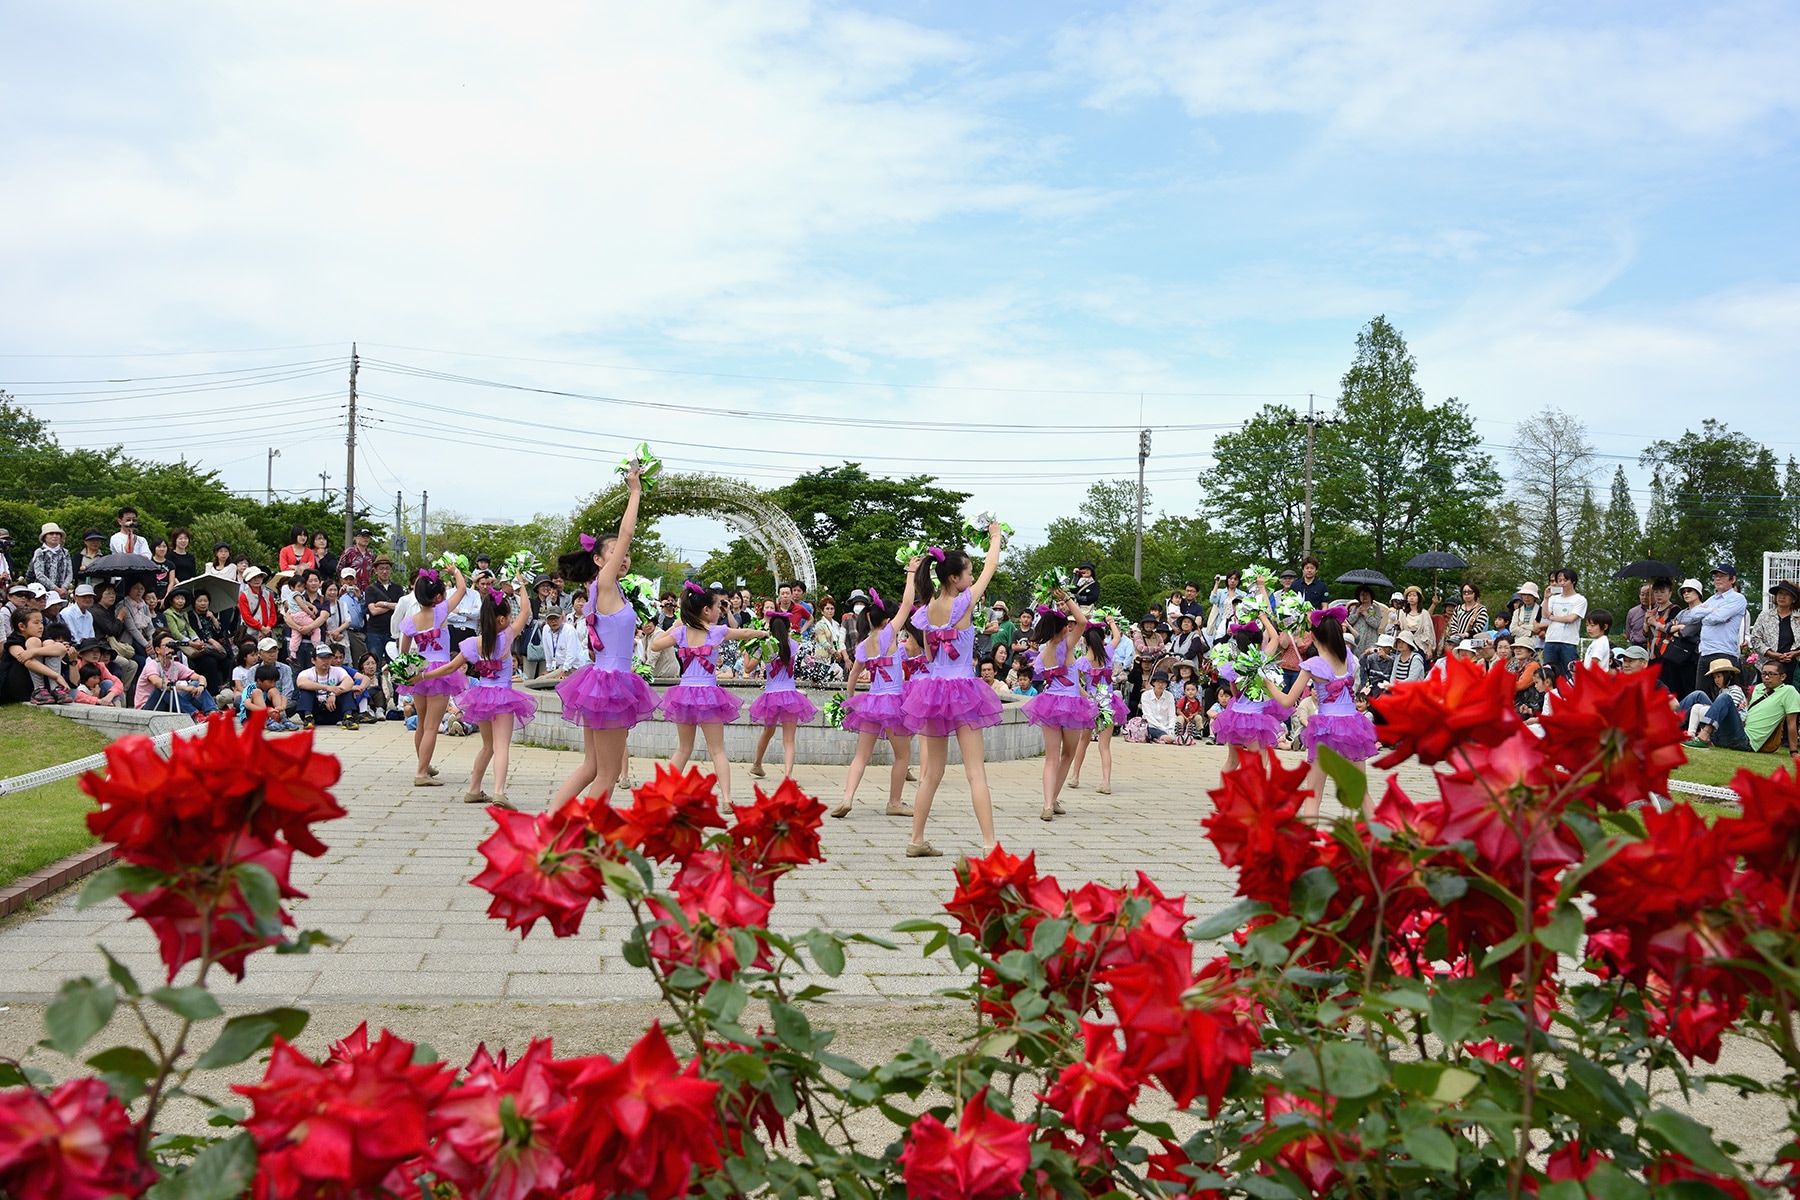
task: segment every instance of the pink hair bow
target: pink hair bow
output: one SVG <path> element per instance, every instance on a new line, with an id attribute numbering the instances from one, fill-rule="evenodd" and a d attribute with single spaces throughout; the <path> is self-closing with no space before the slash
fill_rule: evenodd
<path id="1" fill-rule="evenodd" d="M 684 581 L 685 590 L 704 595 L 708 594 L 708 589 L 698 584 L 691 580 Z"/>
<path id="2" fill-rule="evenodd" d="M 1038 604 L 1034 611 L 1039 615 L 1049 615 L 1056 611 L 1051 606 L 1043 604 Z"/>
<path id="3" fill-rule="evenodd" d="M 418 577 L 433 583 L 439 582 L 439 573 L 434 569 L 427 568 L 421 569 L 418 573 Z"/>
<path id="4" fill-rule="evenodd" d="M 940 563 L 945 562 L 945 553 L 942 548 L 935 546 L 927 547 L 926 553 L 936 561 Z"/>
<path id="5" fill-rule="evenodd" d="M 1327 608 L 1313 611 L 1309 614 L 1310 623 L 1314 628 L 1318 627 L 1322 619 L 1328 616 L 1334 617 L 1341 623 L 1348 620 L 1348 611 L 1343 605 L 1338 605 Z"/>
<path id="6" fill-rule="evenodd" d="M 578 538 L 581 548 L 585 551 L 592 553 L 596 548 L 598 543 L 596 538 L 592 534 L 581 533 Z"/>
<path id="7" fill-rule="evenodd" d="M 487 594 L 496 607 L 506 603 L 506 596 L 499 589 L 488 589 Z"/>
<path id="8" fill-rule="evenodd" d="M 877 588 L 871 587 L 869 593 L 870 598 L 874 603 L 885 607 L 885 603 L 880 596 Z"/>

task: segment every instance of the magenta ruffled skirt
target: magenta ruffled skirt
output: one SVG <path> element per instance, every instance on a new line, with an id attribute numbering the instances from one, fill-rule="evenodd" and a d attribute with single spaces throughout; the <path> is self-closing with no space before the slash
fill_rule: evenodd
<path id="1" fill-rule="evenodd" d="M 904 711 L 902 696 L 896 693 L 882 694 L 864 693 L 852 697 L 846 702 L 842 729 L 857 734 L 869 732 L 878 737 L 892 736 L 911 737 L 919 731 L 919 723 Z"/>
<path id="2" fill-rule="evenodd" d="M 585 728 L 600 729 L 629 728 L 655 715 L 656 697 L 646 682 L 633 671 L 603 669 L 588 663 L 561 680 L 555 689 L 562 702 L 564 720 Z"/>
<path id="3" fill-rule="evenodd" d="M 452 696 L 459 696 L 470 686 L 467 676 L 460 672 L 429 680 L 421 680 L 399 689 L 401 695 L 409 695 L 416 700 L 426 697 L 439 695 Z"/>
<path id="4" fill-rule="evenodd" d="M 678 684 L 664 693 L 661 703 L 661 714 L 664 719 L 676 724 L 697 725 L 712 723 L 729 723 L 740 715 L 743 703 L 727 689 L 713 684 Z"/>
<path id="5" fill-rule="evenodd" d="M 920 734 L 933 737 L 952 737 L 962 727 L 983 728 L 999 724 L 1002 719 L 1002 702 L 987 683 L 973 677 L 927 678 L 915 680 L 903 700 L 903 712 L 917 722 Z"/>
<path id="6" fill-rule="evenodd" d="M 1076 694 L 1061 694 L 1041 693 L 1026 702 L 1024 709 L 1029 723 L 1036 726 L 1064 729 L 1091 729 L 1097 716 L 1098 707 L 1096 700 Z"/>
<path id="7" fill-rule="evenodd" d="M 1238 699 L 1229 702 L 1213 721 L 1213 734 L 1218 742 L 1251 749 L 1265 749 L 1273 747 L 1279 740 L 1291 711 L 1272 701 L 1249 701 Z"/>
<path id="8" fill-rule="evenodd" d="M 1354 762 L 1365 761 L 1375 754 L 1379 747 L 1377 732 L 1373 721 L 1361 713 L 1337 714 L 1317 713 L 1310 718 L 1300 735 L 1310 761 L 1317 761 L 1317 746 L 1324 744 L 1343 757 Z"/>
<path id="9" fill-rule="evenodd" d="M 1110 701 L 1110 708 L 1112 716 L 1112 722 L 1114 726 L 1123 727 L 1129 720 L 1129 707 L 1125 699 L 1115 692 Z"/>
<path id="10" fill-rule="evenodd" d="M 797 691 L 765 691 L 750 705 L 749 716 L 753 722 L 764 725 L 779 725 L 790 721 L 807 722 L 817 715 L 818 709 L 805 695 Z"/>
<path id="11" fill-rule="evenodd" d="M 472 687 L 462 694 L 459 704 L 464 720 L 477 724 L 488 721 L 501 714 L 511 714 L 520 725 L 528 724 L 536 714 L 537 702 L 532 696 L 509 687 Z"/>

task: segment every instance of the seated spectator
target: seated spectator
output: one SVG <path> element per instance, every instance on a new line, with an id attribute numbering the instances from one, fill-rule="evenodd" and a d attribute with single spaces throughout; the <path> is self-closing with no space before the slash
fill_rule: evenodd
<path id="1" fill-rule="evenodd" d="M 1582 661 L 1592 669 L 1609 670 L 1612 664 L 1612 650 L 1609 635 L 1614 618 L 1608 609 L 1594 608 L 1586 614 L 1586 633 L 1591 640 L 1585 650 Z"/>
<path id="2" fill-rule="evenodd" d="M 1649 650 L 1641 644 L 1632 644 L 1618 651 L 1614 658 L 1617 670 L 1623 674 L 1633 674 L 1641 672 L 1648 668 L 1650 660 Z"/>
<path id="3" fill-rule="evenodd" d="M 13 627 L 4 644 L 4 657 L 0 659 L 0 703 L 29 703 L 35 705 L 74 703 L 71 687 L 49 662 L 66 657 L 71 650 L 66 644 L 45 636 L 45 616 L 35 608 L 24 608 L 15 613 Z"/>
<path id="4" fill-rule="evenodd" d="M 998 675 L 995 661 L 991 657 L 981 660 L 979 668 L 979 674 L 982 681 L 998 695 L 1004 697 L 1011 694 L 1010 690 L 1002 679 Z"/>
<path id="5" fill-rule="evenodd" d="M 385 720 L 387 711 L 391 706 L 387 692 L 387 684 L 381 671 L 380 664 L 372 652 L 365 652 L 357 666 L 356 672 L 359 682 L 359 690 L 356 694 L 359 700 L 359 711 L 365 712 L 371 720 Z"/>
<path id="6" fill-rule="evenodd" d="M 139 578 L 128 584 L 125 596 L 115 611 L 121 622 L 131 647 L 130 653 L 141 667 L 149 656 L 152 636 L 155 630 L 155 616 L 145 583 Z"/>
<path id="7" fill-rule="evenodd" d="M 1455 644 L 1487 630 L 1489 621 L 1488 609 L 1479 602 L 1479 590 L 1474 584 L 1466 583 L 1461 586 L 1461 602 L 1449 615 L 1444 641 L 1449 644 Z"/>
<path id="8" fill-rule="evenodd" d="M 991 655 L 995 668 L 997 677 L 1004 683 L 1010 674 L 1012 662 L 1015 654 L 1010 642 L 1002 642 L 996 639 Z"/>
<path id="9" fill-rule="evenodd" d="M 1777 663 L 1762 664 L 1760 679 L 1747 701 L 1739 688 L 1728 684 L 1737 671 L 1729 659 L 1719 658 L 1709 663 L 1709 672 L 1719 690 L 1717 696 L 1709 702 L 1704 692 L 1696 691 L 1682 701 L 1683 714 L 1703 711 L 1696 736 L 1683 744 L 1690 749 L 1719 748 L 1749 752 L 1778 751 L 1784 738 L 1789 755 L 1800 754 L 1800 693 L 1787 683 Z"/>
<path id="10" fill-rule="evenodd" d="M 1364 690 L 1373 690 L 1390 681 L 1395 656 L 1396 639 L 1394 634 L 1385 632 L 1377 635 L 1373 647 L 1363 654 L 1361 660 Z"/>
<path id="11" fill-rule="evenodd" d="M 315 649 L 311 665 L 296 676 L 296 687 L 301 700 L 302 725 L 341 725 L 353 729 L 358 725 L 351 698 L 357 685 L 349 673 L 337 665 L 336 647 L 326 642 Z"/>
<path id="12" fill-rule="evenodd" d="M 1152 673 L 1150 689 L 1143 695 L 1141 702 L 1142 715 L 1147 725 L 1147 741 L 1160 743 L 1174 743 L 1177 720 L 1176 700 L 1169 690 L 1169 676 L 1164 670 Z"/>
<path id="13" fill-rule="evenodd" d="M 1191 677 L 1183 685 L 1183 695 L 1176 703 L 1176 741 L 1181 744 L 1192 744 L 1204 738 L 1206 725 L 1204 707 L 1201 699 L 1199 681 Z"/>
<path id="14" fill-rule="evenodd" d="M 214 694 L 220 709 L 237 709 L 246 692 L 254 686 L 255 673 L 262 660 L 253 644 L 238 647 L 238 662 L 232 669 L 229 681 Z"/>
<path id="15" fill-rule="evenodd" d="M 165 630 L 155 635 L 150 654 L 137 680 L 136 707 L 151 710 L 202 714 L 216 711 L 216 703 L 207 689 L 203 678 L 180 661 L 174 637 Z"/>
<path id="16" fill-rule="evenodd" d="M 92 665 L 98 669 L 102 684 L 102 694 L 112 704 L 111 697 L 116 697 L 118 706 L 127 707 L 132 693 L 130 682 L 136 676 L 124 677 L 115 670 L 116 654 L 106 642 L 96 637 L 77 644 L 77 658 L 78 670 Z"/>
<path id="17" fill-rule="evenodd" d="M 99 667 L 93 664 L 84 664 L 79 667 L 79 681 L 73 695 L 74 703 L 98 706 L 122 707 L 124 700 L 123 692 L 118 686 L 116 680 L 109 682 Z"/>
<path id="18" fill-rule="evenodd" d="M 1039 690 L 1035 685 L 1035 676 L 1031 664 L 1021 657 L 1015 661 L 1013 673 L 1014 684 L 1012 690 L 1014 695 L 1025 697 L 1033 697 L 1039 694 Z"/>
<path id="19" fill-rule="evenodd" d="M 1387 677 L 1374 692 L 1378 695 L 1401 683 L 1419 681 L 1426 677 L 1426 655 L 1419 645 L 1419 635 L 1408 629 L 1404 629 L 1395 638 L 1395 654 Z"/>
<path id="20" fill-rule="evenodd" d="M 239 700 L 239 718 L 246 719 L 251 712 L 267 711 L 269 715 L 265 727 L 265 731 L 281 731 L 297 729 L 299 725 L 290 719 L 289 704 L 281 689 L 281 671 L 275 663 L 258 662 L 251 685 Z"/>
<path id="21" fill-rule="evenodd" d="M 287 712 L 289 716 L 297 719 L 299 715 L 299 698 L 294 679 L 292 668 L 286 663 L 279 661 L 280 643 L 273 637 L 265 637 L 256 644 L 260 664 L 277 666 L 280 688 L 287 701 Z"/>
<path id="22" fill-rule="evenodd" d="M 1503 643 L 1511 649 L 1504 667 L 1515 675 L 1514 690 L 1515 707 L 1522 717 L 1535 717 L 1540 709 L 1542 693 L 1537 687 L 1542 669 L 1536 658 L 1536 640 L 1529 635 L 1522 634 L 1515 637 L 1507 637 Z"/>
<path id="23" fill-rule="evenodd" d="M 545 685 L 558 681 L 588 662 L 585 630 L 575 628 L 566 620 L 562 608 L 555 606 L 547 606 L 534 645 L 535 654 L 542 664 L 541 670 L 534 680 Z"/>

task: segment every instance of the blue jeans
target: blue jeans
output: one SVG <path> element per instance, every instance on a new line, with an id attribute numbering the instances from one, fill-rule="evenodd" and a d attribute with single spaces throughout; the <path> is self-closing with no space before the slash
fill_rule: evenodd
<path id="1" fill-rule="evenodd" d="M 213 713 L 218 710 L 214 698 L 204 690 L 193 695 L 171 690 L 153 689 L 146 701 L 145 709 L 155 711 L 178 711 L 192 715 Z"/>
<path id="2" fill-rule="evenodd" d="M 385 665 L 387 661 L 385 651 L 390 638 L 388 634 L 365 628 L 364 635 L 367 651 L 375 655 L 379 667 Z"/>
<path id="3" fill-rule="evenodd" d="M 1707 711 L 1702 723 L 1713 727 L 1712 743 L 1715 747 L 1749 752 L 1754 750 L 1747 737 L 1741 714 L 1728 694 L 1722 693 L 1716 698 L 1709 698 L 1704 692 L 1695 691 L 1683 699 L 1679 710 L 1684 720 L 1695 706 L 1704 706 Z"/>
<path id="4" fill-rule="evenodd" d="M 1566 677 L 1578 656 L 1578 647 L 1575 643 L 1545 642 L 1542 648 L 1543 665 L 1556 677 Z"/>

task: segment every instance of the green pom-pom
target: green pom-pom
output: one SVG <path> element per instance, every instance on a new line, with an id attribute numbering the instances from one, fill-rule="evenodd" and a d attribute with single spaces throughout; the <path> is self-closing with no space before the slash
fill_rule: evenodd
<path id="1" fill-rule="evenodd" d="M 897 548 L 895 554 L 895 560 L 898 565 L 904 568 L 914 559 L 924 556 L 926 546 L 922 540 L 914 539 Z"/>
<path id="2" fill-rule="evenodd" d="M 654 683 L 656 677 L 654 670 L 650 663 L 640 659 L 634 661 L 632 669 L 637 675 L 648 683 Z"/>
<path id="3" fill-rule="evenodd" d="M 983 512 L 964 519 L 963 526 L 963 537 L 969 553 L 985 557 L 989 552 L 989 527 L 997 523 L 1000 528 L 1002 536 L 1002 545 L 1011 538 L 1014 532 L 1009 524 L 997 521 L 993 513 Z"/>
<path id="4" fill-rule="evenodd" d="M 1060 566 L 1046 572 L 1035 581 L 1033 587 L 1032 600 L 1034 605 L 1054 604 L 1053 596 L 1056 590 L 1067 592 L 1073 587 L 1068 571 Z"/>
<path id="5" fill-rule="evenodd" d="M 442 573 L 447 573 L 457 568 L 466 576 L 470 569 L 469 559 L 464 555 L 448 551 L 439 555 L 432 566 Z"/>
<path id="6" fill-rule="evenodd" d="M 627 575 L 619 580 L 620 589 L 633 609 L 638 623 L 643 624 L 660 616 L 660 611 L 657 582 L 641 575 Z"/>
<path id="7" fill-rule="evenodd" d="M 533 577 L 543 572 L 543 565 L 534 553 L 528 549 L 522 549 L 508 556 L 502 564 L 501 577 L 508 580 Z"/>
<path id="8" fill-rule="evenodd" d="M 632 453 L 621 460 L 617 472 L 622 476 L 627 476 L 634 462 L 641 464 L 640 479 L 643 490 L 647 493 L 652 489 L 653 484 L 663 467 L 662 461 L 651 453 L 647 443 L 640 442 Z"/>
<path id="9" fill-rule="evenodd" d="M 823 709 L 823 715 L 828 726 L 835 728 L 841 728 L 843 724 L 846 708 L 844 693 L 835 693 Z"/>

